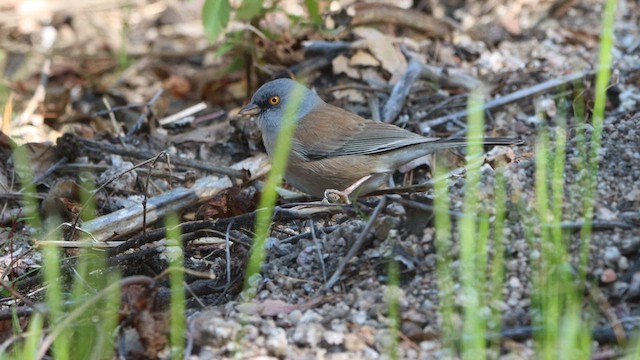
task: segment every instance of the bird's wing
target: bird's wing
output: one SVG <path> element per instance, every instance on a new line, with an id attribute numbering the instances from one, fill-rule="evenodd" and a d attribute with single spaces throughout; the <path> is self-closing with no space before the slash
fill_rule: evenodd
<path id="1" fill-rule="evenodd" d="M 334 106 L 323 104 L 299 121 L 295 135 L 296 140 L 293 145 L 293 150 L 310 159 L 318 159 L 336 156 L 373 154 L 396 149 L 411 145 L 434 141 L 438 138 L 427 138 L 393 125 L 374 121 L 366 120 L 361 117 Z M 326 136 L 328 131 L 334 134 L 330 139 Z"/>

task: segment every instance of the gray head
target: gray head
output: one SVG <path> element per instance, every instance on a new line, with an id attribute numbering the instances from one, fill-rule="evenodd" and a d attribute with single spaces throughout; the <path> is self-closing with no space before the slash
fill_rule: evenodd
<path id="1" fill-rule="evenodd" d="M 293 93 L 299 91 L 302 95 L 302 100 L 296 118 L 298 121 L 306 115 L 318 105 L 324 103 L 322 99 L 313 92 L 304 86 L 290 79 L 281 78 L 266 83 L 259 88 L 253 96 L 250 103 L 240 110 L 240 115 L 258 115 L 258 116 L 263 133 L 276 134 L 278 130 L 287 106 L 290 102 Z"/>

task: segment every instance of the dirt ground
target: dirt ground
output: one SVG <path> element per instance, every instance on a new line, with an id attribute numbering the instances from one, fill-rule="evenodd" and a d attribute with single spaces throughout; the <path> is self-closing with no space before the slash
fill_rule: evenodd
<path id="1" fill-rule="evenodd" d="M 291 204 L 318 199 L 280 197 L 275 218 L 255 301 L 247 305 L 240 294 L 253 229 L 252 220 L 268 165 L 257 124 L 236 114 L 259 85 L 275 77 L 289 76 L 306 81 L 326 101 L 368 118 L 381 119 L 395 83 L 404 77 L 413 58 L 423 69 L 392 123 L 427 136 L 464 135 L 464 117 L 438 120 L 464 109 L 470 88 L 484 84 L 487 103 L 556 79 L 560 83 L 486 110 L 486 135 L 520 137 L 525 145 L 490 151 L 482 168 L 480 203 L 493 215 L 495 207 L 493 156 L 506 159 L 507 200 L 505 276 L 502 300 L 490 307 L 502 312 L 501 353 L 488 355 L 507 359 L 534 358 L 531 330 L 531 269 L 539 255 L 525 234 L 536 211 L 535 174 L 535 145 L 541 131 L 567 131 L 563 220 L 577 258 L 582 210 L 581 180 L 585 175 L 578 162 L 578 135 L 592 136 L 591 116 L 603 3 L 599 1 L 424 1 L 374 2 L 364 6 L 345 0 L 323 2 L 321 26 L 309 25 L 303 2 L 287 1 L 250 23 L 232 19 L 226 34 L 211 42 L 204 36 L 200 16 L 202 1 L 111 1 L 68 7 L 57 1 L 12 0 L 0 9 L 0 48 L 4 57 L 4 78 L 0 104 L 11 104 L 14 117 L 3 116 L 0 177 L 1 218 L 5 230 L 0 232 L 2 281 L 14 281 L 23 296 L 42 285 L 30 272 L 41 265 L 41 255 L 31 249 L 31 228 L 15 220 L 28 210 L 19 199 L 10 142 L 27 147 L 41 216 L 46 223 L 73 220 L 81 205 L 77 189 L 88 181 L 100 186 L 94 218 L 112 221 L 104 232 L 96 220 L 82 223 L 98 240 L 145 240 L 132 217 L 107 216 L 180 188 L 197 189 L 203 178 L 212 180 L 214 192 L 178 206 L 180 220 L 194 225 L 185 244 L 188 290 L 189 350 L 193 359 L 244 358 L 385 358 L 390 344 L 390 321 L 387 299 L 389 261 L 400 267 L 400 326 L 398 358 L 456 358 L 455 350 L 442 346 L 440 300 L 436 269 L 437 252 L 431 210 L 433 191 L 388 196 L 379 216 L 371 216 L 382 197 L 373 196 L 338 211 L 320 210 L 312 218 Z M 593 359 L 618 358 L 629 350 L 619 344 L 620 323 L 627 336 L 639 326 L 640 266 L 640 2 L 620 0 L 616 19 L 612 76 L 608 90 L 587 277 L 591 288 L 584 301 L 594 327 Z M 154 242 L 108 251 L 110 263 L 125 275 L 159 275 L 167 266 L 162 233 Z M 125 357 L 161 358 L 168 351 L 131 326 L 121 335 L 126 338 Z M 432 169 L 424 163 L 394 177 L 395 186 L 428 181 Z M 365 246 L 348 262 L 338 284 L 322 290 L 355 241 L 364 235 Z M 453 214 L 462 210 L 465 178 L 461 174 L 448 180 Z M 123 172 L 163 151 L 170 155 L 173 169 L 163 162 Z M 464 165 L 464 151 L 438 153 L 453 170 Z M 586 109 L 587 125 L 579 125 L 574 115 L 576 93 Z M 228 170 L 240 163 L 252 170 L 250 180 Z M 231 280 L 227 280 L 225 236 L 230 237 Z M 146 224 L 150 238 L 162 224 L 151 214 Z M 168 290 L 162 286 L 153 296 L 155 304 L 166 304 Z M 172 120 L 169 116 L 202 103 L 203 108 Z M 451 257 L 459 256 L 458 235 L 454 230 Z M 7 296 L 0 304 L 5 311 L 14 299 Z M 461 293 L 454 292 L 455 306 L 461 305 Z M 294 189 L 285 184 L 283 194 L 295 194 Z M 165 337 L 162 328 L 150 337 Z"/>

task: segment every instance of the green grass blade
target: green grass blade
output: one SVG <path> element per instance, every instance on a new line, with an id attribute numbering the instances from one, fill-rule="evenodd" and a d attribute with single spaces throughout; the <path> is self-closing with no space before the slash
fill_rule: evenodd
<path id="1" fill-rule="evenodd" d="M 170 309 L 171 319 L 170 332 L 171 358 L 175 360 L 182 359 L 184 355 L 185 337 L 185 307 L 184 270 L 184 257 L 181 239 L 181 234 L 178 217 L 174 215 L 168 215 L 165 221 L 167 230 L 167 249 L 169 264 L 169 277 L 171 290 Z"/>
<path id="2" fill-rule="evenodd" d="M 478 204 L 478 188 L 480 177 L 480 162 L 482 151 L 482 144 L 471 139 L 483 138 L 484 118 L 482 108 L 482 95 L 478 90 L 469 95 L 468 110 L 469 116 L 467 134 L 468 138 L 467 167 L 463 210 L 464 216 L 459 220 L 458 229 L 460 236 L 460 264 L 464 316 L 463 333 L 470 336 L 464 336 L 462 358 L 480 360 L 486 358 L 485 341 L 486 323 L 481 310 L 483 303 L 484 281 L 477 281 L 478 278 L 485 279 L 486 269 L 477 269 L 477 256 L 486 256 L 486 250 L 479 254 L 477 253 L 478 233 L 479 229 L 474 216 L 477 212 Z"/>
<path id="3" fill-rule="evenodd" d="M 435 169 L 435 176 L 434 189 L 435 197 L 434 201 L 435 211 L 435 244 L 437 256 L 436 261 L 436 269 L 438 282 L 439 304 L 439 315 L 441 319 L 441 337 L 444 349 L 453 349 L 456 338 L 456 332 L 454 328 L 454 298 L 453 293 L 454 289 L 453 282 L 451 253 L 452 249 L 451 232 L 450 205 L 447 174 L 448 170 L 446 166 L 443 162 L 439 161 Z"/>
<path id="4" fill-rule="evenodd" d="M 254 277 L 259 273 L 265 258 L 265 244 L 270 232 L 273 211 L 277 196 L 276 187 L 281 184 L 286 167 L 291 146 L 291 140 L 297 124 L 295 119 L 301 104 L 303 94 L 297 91 L 288 95 L 288 103 L 285 109 L 274 151 L 271 158 L 271 169 L 267 177 L 259 203 L 254 234 L 254 239 L 245 276 L 244 293 L 246 300 L 252 299 L 255 294 L 257 284 Z"/>

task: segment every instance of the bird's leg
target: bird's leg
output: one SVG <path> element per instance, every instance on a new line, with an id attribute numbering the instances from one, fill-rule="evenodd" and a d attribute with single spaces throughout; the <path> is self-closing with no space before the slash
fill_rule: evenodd
<path id="1" fill-rule="evenodd" d="M 324 201 L 331 203 L 351 204 L 350 198 L 352 194 L 358 195 L 360 191 L 354 191 L 359 189 L 359 187 L 367 181 L 372 178 L 373 175 L 367 175 L 354 183 L 344 190 L 342 191 L 333 189 L 329 189 L 325 190 L 324 195 Z"/>

